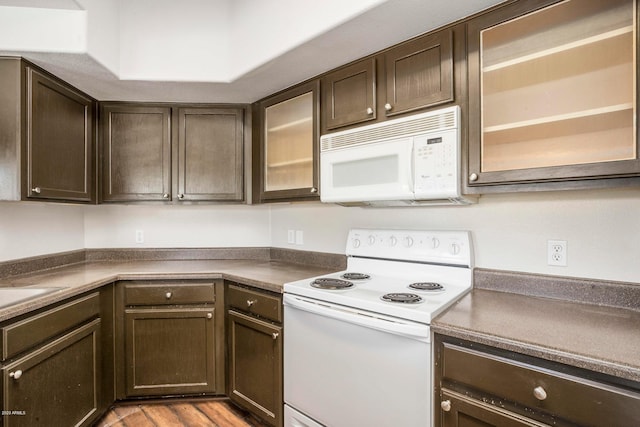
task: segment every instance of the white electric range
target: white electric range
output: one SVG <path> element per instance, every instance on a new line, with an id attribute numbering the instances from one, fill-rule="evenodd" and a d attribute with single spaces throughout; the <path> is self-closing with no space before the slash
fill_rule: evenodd
<path id="1" fill-rule="evenodd" d="M 285 427 L 318 426 L 334 427 L 360 425 L 409 427 L 430 425 L 432 421 L 431 331 L 429 327 L 431 320 L 471 289 L 473 255 L 470 232 L 463 231 L 385 230 L 355 229 L 349 232 L 346 248 L 347 266 L 346 271 L 284 284 L 284 371 Z"/>

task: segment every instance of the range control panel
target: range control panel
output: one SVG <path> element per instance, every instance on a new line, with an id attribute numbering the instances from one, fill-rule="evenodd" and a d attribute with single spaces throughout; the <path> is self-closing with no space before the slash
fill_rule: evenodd
<path id="1" fill-rule="evenodd" d="M 471 267 L 473 262 L 471 236 L 470 231 L 441 231 L 407 230 L 351 229 L 349 233 L 346 248 L 346 254 L 350 256 L 411 261 L 438 264 L 455 265 Z"/>

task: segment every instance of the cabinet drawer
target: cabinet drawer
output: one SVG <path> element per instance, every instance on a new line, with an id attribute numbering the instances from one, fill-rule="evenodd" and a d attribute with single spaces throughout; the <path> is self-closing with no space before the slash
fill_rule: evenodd
<path id="1" fill-rule="evenodd" d="M 227 299 L 230 306 L 238 309 L 242 311 L 257 315 L 271 320 L 277 322 L 282 322 L 282 302 L 280 297 L 274 296 L 233 285 L 229 285 Z"/>
<path id="2" fill-rule="evenodd" d="M 125 304 L 129 306 L 134 305 L 167 305 L 190 304 L 198 304 L 213 303 L 215 300 L 215 290 L 214 283 L 185 283 L 177 282 L 147 283 L 134 282 L 125 284 L 124 295 L 125 293 Z"/>
<path id="3" fill-rule="evenodd" d="M 584 425 L 612 425 L 610 421 L 615 420 L 615 426 L 640 425 L 640 394 L 597 381 L 566 374 L 484 353 L 446 343 L 443 352 L 443 382 L 467 385 L 483 393 L 488 393 L 495 397 L 540 410 L 561 418 Z"/>
<path id="4" fill-rule="evenodd" d="M 100 298 L 98 292 L 87 296 L 15 323 L 10 324 L 1 328 L 2 350 L 2 361 L 10 358 L 34 346 L 58 335 L 78 325 L 99 315 L 100 307 Z"/>

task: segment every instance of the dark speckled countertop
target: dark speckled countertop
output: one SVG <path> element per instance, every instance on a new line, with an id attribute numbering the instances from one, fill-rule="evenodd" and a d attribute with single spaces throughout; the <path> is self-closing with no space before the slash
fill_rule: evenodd
<path id="1" fill-rule="evenodd" d="M 632 301 L 626 304 L 633 308 L 612 306 L 595 303 L 579 302 L 541 296 L 509 292 L 505 289 L 486 289 L 477 287 L 487 284 L 477 279 L 476 287 L 448 310 L 432 322 L 432 331 L 447 335 L 598 372 L 640 383 L 640 308 L 637 297 L 640 286 L 631 286 Z M 585 293 L 595 288 L 592 280 L 585 287 Z M 544 282 L 547 278 L 532 277 Z M 616 284 L 611 291 L 621 287 Z"/>
<path id="2" fill-rule="evenodd" d="M 28 312 L 119 280 L 172 279 L 209 279 L 222 278 L 278 293 L 282 292 L 284 283 L 337 271 L 339 269 L 279 261 L 248 259 L 250 260 L 173 260 L 151 261 L 105 261 L 83 262 L 18 276 L 8 277 L 0 280 L 0 287 L 15 287 L 60 288 L 56 291 L 0 309 L 0 322 Z"/>
<path id="3" fill-rule="evenodd" d="M 474 273 L 474 289 L 431 323 L 434 332 L 599 372 L 640 383 L 640 285 L 565 278 L 476 269 Z M 120 280 L 187 279 L 227 279 L 276 293 L 282 292 L 284 283 L 326 274 L 344 269 L 344 258 L 329 256 L 329 263 L 307 262 L 327 258 L 314 253 L 272 251 L 252 251 L 250 259 L 204 259 L 108 260 L 112 253 L 98 254 L 106 260 L 95 260 L 96 254 L 75 253 L 63 254 L 60 258 L 64 263 L 79 257 L 82 261 L 23 274 L 6 276 L 0 279 L 0 287 L 41 287 L 60 288 L 53 292 L 0 309 L 0 322 Z M 3 265 L 8 272 L 25 266 L 18 265 Z M 42 266 L 42 258 L 26 262 Z M 172 251 L 168 256 L 177 256 Z"/>

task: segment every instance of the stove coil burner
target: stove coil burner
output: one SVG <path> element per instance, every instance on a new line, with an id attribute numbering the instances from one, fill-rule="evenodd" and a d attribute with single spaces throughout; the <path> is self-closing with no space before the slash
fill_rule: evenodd
<path id="1" fill-rule="evenodd" d="M 365 280 L 370 279 L 370 275 L 362 273 L 352 272 L 347 272 L 339 276 L 343 279 L 350 280 Z"/>
<path id="2" fill-rule="evenodd" d="M 348 281 L 339 279 L 331 278 L 318 278 L 311 282 L 311 286 L 315 288 L 333 290 L 347 289 L 353 287 L 354 285 L 353 283 Z"/>
<path id="3" fill-rule="evenodd" d="M 418 283 L 413 283 L 409 285 L 409 288 L 424 291 L 440 291 L 444 290 L 444 288 L 441 284 L 433 282 L 416 282 Z"/>
<path id="4" fill-rule="evenodd" d="M 412 304 L 420 303 L 423 299 L 419 295 L 410 293 L 389 293 L 382 296 L 381 299 L 384 301 L 397 303 Z"/>

